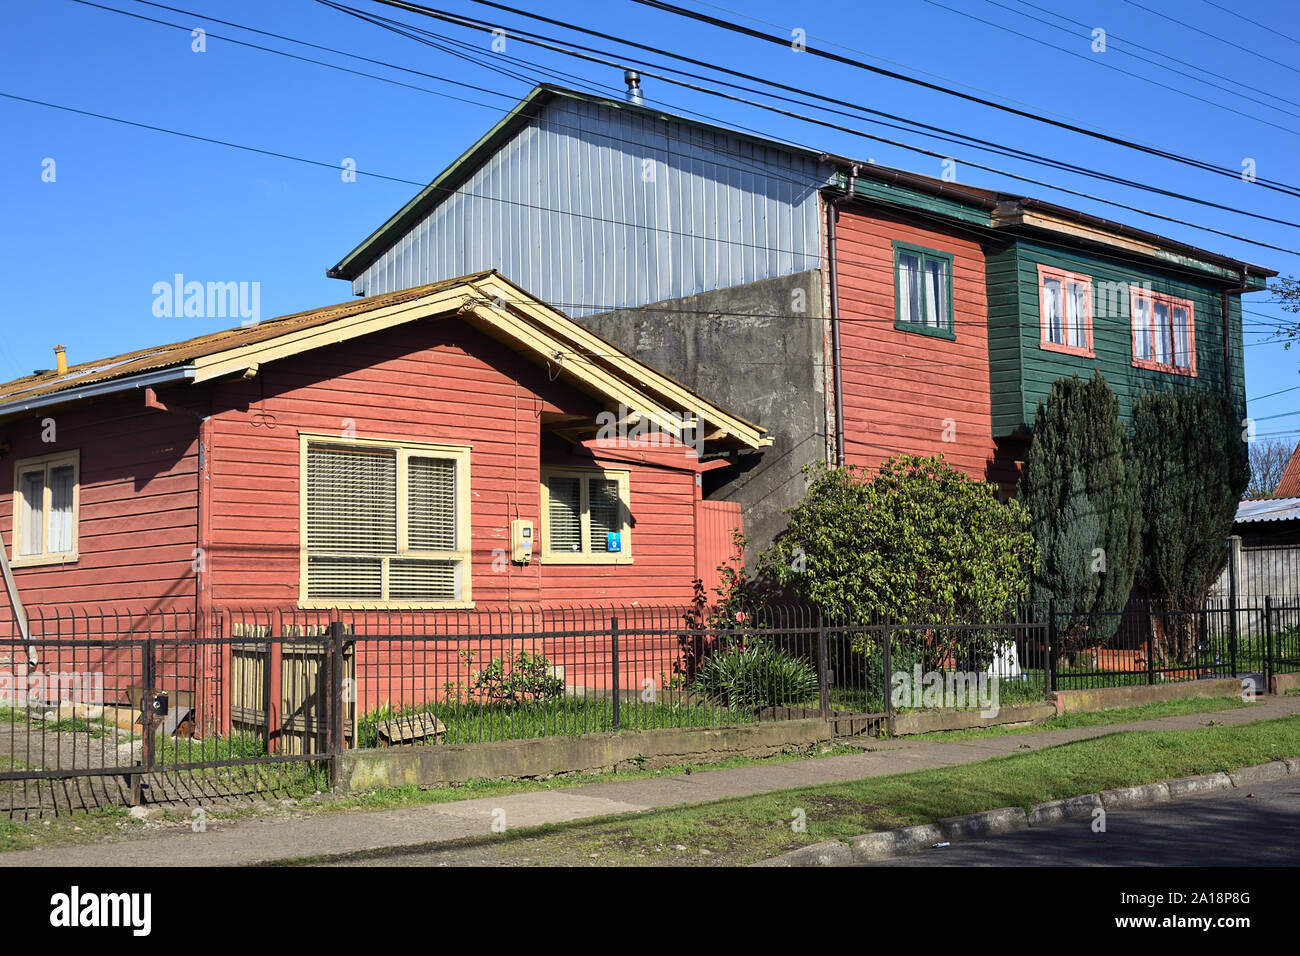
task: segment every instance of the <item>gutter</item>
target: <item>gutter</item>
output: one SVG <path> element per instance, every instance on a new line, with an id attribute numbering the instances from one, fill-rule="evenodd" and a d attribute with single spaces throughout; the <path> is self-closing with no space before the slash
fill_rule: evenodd
<path id="1" fill-rule="evenodd" d="M 820 162 L 831 164 L 839 168 L 853 170 L 853 179 L 864 172 L 866 178 L 901 186 L 993 211 L 998 205 L 998 199 L 990 197 L 1002 195 L 977 187 L 965 187 L 955 186 L 927 177 L 869 163 L 865 163 L 829 153 L 822 153 L 819 157 Z"/>
<path id="2" fill-rule="evenodd" d="M 157 385 L 194 379 L 196 370 L 193 365 L 171 367 L 128 377 L 97 382 L 75 388 L 66 389 L 44 394 L 29 400 L 15 399 L 0 404 L 0 416 L 37 410 L 65 403 Z"/>

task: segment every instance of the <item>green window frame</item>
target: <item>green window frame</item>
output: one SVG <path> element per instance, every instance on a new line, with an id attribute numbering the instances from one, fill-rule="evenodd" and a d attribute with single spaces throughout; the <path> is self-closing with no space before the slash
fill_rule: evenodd
<path id="1" fill-rule="evenodd" d="M 895 329 L 929 335 L 952 340 L 956 339 L 953 311 L 953 266 L 954 258 L 952 254 L 908 243 L 893 241 L 893 271 L 895 291 Z M 943 275 L 943 289 L 935 296 L 926 296 L 926 277 L 935 273 Z M 915 263 L 915 280 L 906 290 L 903 274 L 904 263 L 909 260 Z"/>

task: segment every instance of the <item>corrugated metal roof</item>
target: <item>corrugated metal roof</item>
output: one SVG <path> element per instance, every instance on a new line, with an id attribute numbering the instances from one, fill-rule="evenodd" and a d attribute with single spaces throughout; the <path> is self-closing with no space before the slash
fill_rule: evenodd
<path id="1" fill-rule="evenodd" d="M 117 378 L 184 364 L 195 359 L 277 337 L 293 330 L 320 325 L 370 310 L 398 304 L 465 282 L 471 282 L 488 276 L 492 272 L 483 272 L 401 291 L 364 298 L 266 320 L 255 325 L 228 329 L 161 346 L 152 346 L 105 359 L 98 359 L 70 366 L 64 375 L 49 371 L 20 378 L 0 385 L 0 407 L 11 402 L 30 399 Z"/>
<path id="2" fill-rule="evenodd" d="M 1241 501 L 1239 505 L 1235 521 L 1239 523 L 1249 523 L 1294 520 L 1300 520 L 1300 497 L 1288 497 Z"/>
<path id="3" fill-rule="evenodd" d="M 1291 498 L 1300 497 L 1300 444 L 1298 444 L 1287 464 L 1283 474 L 1273 492 L 1274 498 Z"/>
<path id="4" fill-rule="evenodd" d="M 105 382 L 106 389 L 129 388 L 158 371 L 184 366 L 193 381 L 212 379 L 257 364 L 263 355 L 275 360 L 361 335 L 377 321 L 406 322 L 425 315 L 458 313 L 519 352 L 546 366 L 559 354 L 575 358 L 570 382 L 591 394 L 617 401 L 629 399 L 628 405 L 652 418 L 662 413 L 664 422 L 683 410 L 717 428 L 723 442 L 759 449 L 773 443 L 764 428 L 740 418 L 573 321 L 492 269 L 434 283 L 275 318 L 252 326 L 235 328 L 74 366 L 62 375 L 52 372 L 29 376 L 0 385 L 0 415 L 19 414 L 32 403 L 74 401 L 88 394 L 86 387 Z M 427 299 L 436 312 L 423 311 L 421 301 Z M 339 322 L 337 329 L 322 328 Z"/>
<path id="5" fill-rule="evenodd" d="M 989 209 L 1002 205 L 1011 211 L 1017 208 L 1042 210 L 1117 236 L 1133 237 L 1242 272 L 1247 271 L 1257 280 L 1277 274 L 1272 269 L 1235 259 L 1067 207 L 1021 195 L 948 182 L 934 177 L 853 159 L 655 109 L 652 105 L 640 105 L 543 83 L 528 93 L 509 113 L 388 220 L 326 272 L 329 277 L 355 280 L 374 264 L 433 209 L 455 194 L 459 186 L 526 125 L 536 120 L 548 103 L 559 97 L 666 123 L 678 124 L 751 143 L 757 147 L 780 150 L 808 162 L 826 162 L 842 169 L 856 168 L 859 176 L 902 184 L 921 191 Z M 812 187 L 829 184 L 810 181 Z"/>

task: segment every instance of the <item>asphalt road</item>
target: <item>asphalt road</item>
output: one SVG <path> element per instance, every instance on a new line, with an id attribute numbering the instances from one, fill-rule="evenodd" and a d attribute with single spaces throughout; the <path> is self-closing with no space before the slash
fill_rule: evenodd
<path id="1" fill-rule="evenodd" d="M 1234 789 L 1184 798 L 1144 808 L 1106 812 L 1104 832 L 1092 832 L 1093 820 L 1085 818 L 974 841 L 966 841 L 868 865 L 885 867 L 984 866 L 1300 866 L 1300 778 L 1290 777 L 1244 789 Z"/>

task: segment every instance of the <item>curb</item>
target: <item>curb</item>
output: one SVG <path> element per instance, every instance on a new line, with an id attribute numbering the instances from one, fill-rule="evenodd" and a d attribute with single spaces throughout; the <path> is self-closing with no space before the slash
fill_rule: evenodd
<path id="1" fill-rule="evenodd" d="M 1098 809 L 1112 810 L 1162 803 L 1183 796 L 1242 787 L 1300 775 L 1300 756 L 1234 770 L 1172 779 L 1155 783 L 1080 795 L 1034 804 L 1028 812 L 1019 807 L 1007 807 L 939 820 L 931 824 L 873 832 L 853 837 L 846 841 L 832 840 L 806 846 L 751 865 L 758 867 L 840 866 L 872 862 L 921 851 L 939 843 L 984 837 L 1091 815 Z"/>

